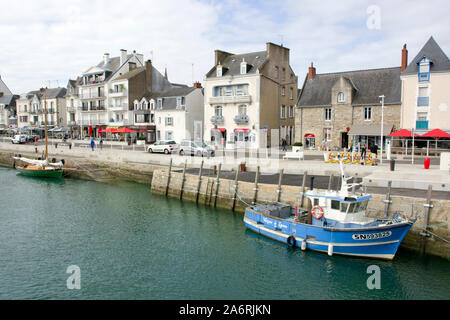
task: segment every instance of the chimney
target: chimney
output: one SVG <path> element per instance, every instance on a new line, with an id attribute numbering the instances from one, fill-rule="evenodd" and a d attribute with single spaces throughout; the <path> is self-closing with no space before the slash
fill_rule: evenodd
<path id="1" fill-rule="evenodd" d="M 406 44 L 404 44 L 402 49 L 401 60 L 401 72 L 402 72 L 407 68 L 408 56 L 408 52 L 406 46 Z"/>
<path id="2" fill-rule="evenodd" d="M 146 88 L 149 93 L 153 92 L 152 91 L 152 64 L 151 60 L 147 60 L 145 63 L 145 74 Z"/>
<path id="3" fill-rule="evenodd" d="M 123 49 L 121 49 L 120 52 L 120 65 L 121 65 L 125 62 L 127 55 L 127 50 Z"/>
<path id="4" fill-rule="evenodd" d="M 105 66 L 109 61 L 109 55 L 110 57 L 109 53 L 105 53 L 103 58 L 104 64 Z"/>
<path id="5" fill-rule="evenodd" d="M 194 82 L 194 86 L 193 84 L 194 88 L 202 88 L 202 86 L 200 82 L 199 83 L 198 81 Z"/>
<path id="6" fill-rule="evenodd" d="M 316 74 L 316 68 L 314 67 L 312 62 L 311 61 L 311 66 L 309 68 L 308 75 L 308 79 L 310 80 L 314 78 Z"/>

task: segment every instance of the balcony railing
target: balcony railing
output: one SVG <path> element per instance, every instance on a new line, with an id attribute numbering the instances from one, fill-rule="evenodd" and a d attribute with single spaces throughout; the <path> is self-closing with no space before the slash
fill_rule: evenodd
<path id="1" fill-rule="evenodd" d="M 124 89 L 122 90 L 118 90 L 110 89 L 109 92 L 110 95 L 113 96 L 127 96 L 128 91 Z"/>
<path id="2" fill-rule="evenodd" d="M 110 109 L 117 110 L 128 110 L 129 107 L 128 104 L 109 104 L 108 108 Z"/>
<path id="3" fill-rule="evenodd" d="M 133 123 L 133 121 L 128 119 L 116 120 L 118 119 L 110 119 L 109 122 L 109 124 L 114 126 L 127 125 L 132 125 Z"/>
<path id="4" fill-rule="evenodd" d="M 220 96 L 210 97 L 209 99 L 209 103 L 212 104 L 218 104 L 237 103 L 251 103 L 251 96 L 249 95 L 242 95 L 240 96 Z"/>
<path id="5" fill-rule="evenodd" d="M 429 98 L 428 96 L 426 97 L 418 97 L 417 100 L 417 106 L 429 106 Z"/>
<path id="6" fill-rule="evenodd" d="M 249 118 L 248 115 L 237 115 L 234 117 L 234 121 L 237 123 L 247 123 L 249 122 Z"/>
<path id="7" fill-rule="evenodd" d="M 224 117 L 221 115 L 215 115 L 211 117 L 211 122 L 214 123 L 224 123 Z"/>
<path id="8" fill-rule="evenodd" d="M 105 98 L 105 97 L 104 93 L 92 93 L 88 94 L 84 93 L 80 95 L 80 99 L 86 99 L 101 98 Z"/>
<path id="9" fill-rule="evenodd" d="M 97 111 L 105 111 L 105 107 L 103 106 L 94 106 L 90 107 L 82 107 L 81 110 L 82 112 Z"/>
<path id="10" fill-rule="evenodd" d="M 416 129 L 428 129 L 428 120 L 417 120 L 416 123 Z"/>

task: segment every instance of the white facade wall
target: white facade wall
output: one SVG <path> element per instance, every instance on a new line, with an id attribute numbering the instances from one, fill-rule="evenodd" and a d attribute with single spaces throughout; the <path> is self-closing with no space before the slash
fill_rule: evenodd
<path id="1" fill-rule="evenodd" d="M 258 146 L 259 144 L 257 131 L 259 127 L 259 106 L 260 74 L 253 75 L 244 75 L 231 77 L 227 76 L 218 78 L 209 78 L 205 79 L 205 95 L 204 99 L 205 103 L 204 114 L 204 131 L 205 129 L 204 139 L 207 143 L 211 141 L 211 134 L 214 124 L 210 121 L 215 112 L 215 106 L 222 106 L 222 113 L 224 118 L 224 122 L 216 125 L 220 128 L 226 129 L 227 141 L 234 140 L 235 129 L 248 129 L 255 138 L 251 145 Z M 230 99 L 230 102 L 220 102 L 214 95 L 214 87 L 218 86 L 243 85 L 248 84 L 248 96 L 235 96 Z M 249 122 L 240 124 L 236 123 L 234 119 L 239 112 L 239 105 L 247 105 L 247 114 L 249 118 Z"/>
<path id="2" fill-rule="evenodd" d="M 156 126 L 156 130 L 160 132 L 160 140 L 175 140 L 178 144 L 184 139 L 189 139 L 189 134 L 186 130 L 186 110 L 155 110 Z M 172 118 L 173 120 L 171 125 L 166 124 L 166 118 Z M 171 133 L 171 137 L 168 138 L 168 133 Z"/>
<path id="3" fill-rule="evenodd" d="M 441 73 L 431 72 L 429 81 L 419 83 L 417 74 L 404 76 L 401 76 L 402 84 L 402 105 L 401 128 L 410 129 L 415 128 L 418 112 L 427 113 L 428 129 L 430 130 L 438 128 L 442 130 L 450 130 L 450 73 L 446 72 Z M 417 106 L 417 100 L 419 96 L 419 87 L 428 87 L 429 106 Z"/>

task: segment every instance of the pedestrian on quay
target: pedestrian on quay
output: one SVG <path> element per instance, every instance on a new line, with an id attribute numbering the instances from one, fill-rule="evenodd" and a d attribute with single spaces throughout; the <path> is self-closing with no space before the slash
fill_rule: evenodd
<path id="1" fill-rule="evenodd" d="M 283 151 L 287 151 L 287 141 L 284 139 L 282 139 L 282 149 Z"/>
<path id="2" fill-rule="evenodd" d="M 361 149 L 361 158 L 364 162 L 365 160 L 366 152 L 367 148 L 366 144 L 364 144 L 364 145 Z"/>
<path id="3" fill-rule="evenodd" d="M 102 150 L 103 143 L 103 139 L 101 137 L 100 144 L 100 149 Z"/>
<path id="4" fill-rule="evenodd" d="M 92 151 L 94 151 L 95 143 L 93 138 L 91 141 L 91 147 Z"/>

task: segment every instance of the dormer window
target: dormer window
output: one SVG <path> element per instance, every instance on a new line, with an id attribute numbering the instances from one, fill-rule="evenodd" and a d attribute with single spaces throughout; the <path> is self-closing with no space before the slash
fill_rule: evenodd
<path id="1" fill-rule="evenodd" d="M 162 98 L 158 98 L 157 101 L 157 109 L 161 110 L 162 108 L 162 104 L 163 100 Z"/>
<path id="2" fill-rule="evenodd" d="M 247 64 L 244 59 L 243 60 L 240 65 L 240 73 L 242 74 L 246 74 L 247 72 Z"/>
<path id="3" fill-rule="evenodd" d="M 177 97 L 177 109 L 181 109 L 185 104 L 185 98 L 183 97 Z"/>
<path id="4" fill-rule="evenodd" d="M 345 96 L 343 92 L 340 92 L 337 97 L 337 102 L 345 102 Z"/>
<path id="5" fill-rule="evenodd" d="M 216 69 L 216 75 L 217 77 L 221 77 L 222 75 L 222 71 L 223 73 L 222 68 L 222 66 L 220 65 L 220 61 Z"/>
<path id="6" fill-rule="evenodd" d="M 429 81 L 430 77 L 430 65 L 431 61 L 428 58 L 424 57 L 419 61 L 419 71 L 418 75 L 419 79 L 419 82 L 428 81 Z"/>

